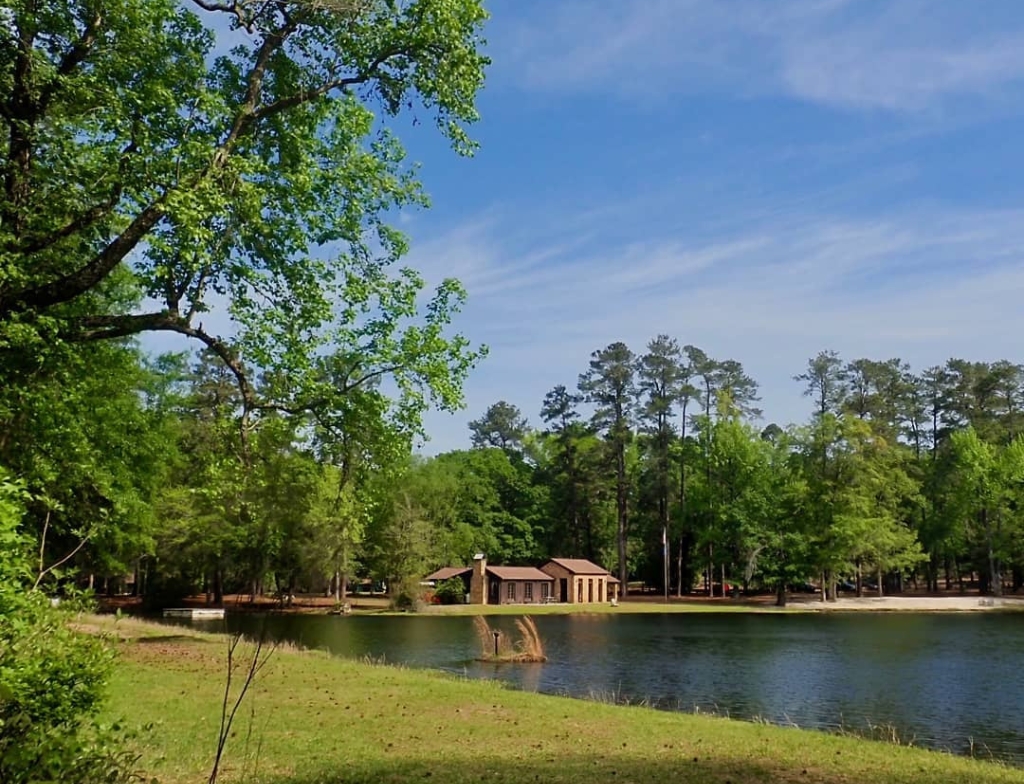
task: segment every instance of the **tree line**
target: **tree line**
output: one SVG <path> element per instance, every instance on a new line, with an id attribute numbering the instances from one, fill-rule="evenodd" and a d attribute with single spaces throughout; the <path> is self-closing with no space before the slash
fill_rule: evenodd
<path id="1" fill-rule="evenodd" d="M 104 592 L 130 589 L 157 605 L 202 592 L 215 604 L 228 593 L 254 597 L 314 592 L 342 599 L 355 580 L 387 584 L 400 604 L 414 601 L 422 576 L 437 566 L 466 563 L 478 551 L 495 563 L 528 564 L 556 556 L 584 557 L 607 566 L 623 580 L 671 593 L 772 590 L 783 604 L 788 591 L 813 582 L 828 600 L 840 591 L 901 590 L 906 580 L 931 590 L 976 582 L 982 592 L 1018 590 L 1024 580 L 1024 529 L 1018 509 L 1024 487 L 1024 443 L 1020 436 L 1024 371 L 1018 364 L 953 361 L 917 374 L 902 360 L 846 360 L 822 351 L 795 378 L 810 401 L 808 421 L 783 427 L 761 421 L 757 384 L 736 360 L 719 360 L 661 334 L 638 355 L 619 342 L 594 352 L 573 387 L 557 385 L 544 396 L 535 428 L 514 404 L 499 400 L 470 424 L 471 447 L 426 458 L 412 455 L 423 403 L 419 391 L 389 396 L 378 381 L 352 388 L 332 413 L 270 409 L 246 426 L 237 379 L 212 351 L 148 358 L 133 345 L 96 344 L 83 364 L 25 390 L 7 389 L 0 463 L 30 488 L 29 521 L 41 568 L 56 567 L 50 577 Z M 336 383 L 349 366 L 332 356 L 320 368 L 325 383 Z M 272 374 L 254 374 L 256 391 L 280 382 Z M 438 373 L 428 383 L 447 384 L 453 376 Z"/>
<path id="2" fill-rule="evenodd" d="M 977 362 L 958 359 L 916 373 L 903 360 L 843 359 L 833 351 L 821 351 L 795 378 L 812 404 L 808 420 L 798 425 L 762 424 L 757 384 L 736 360 L 713 358 L 699 348 L 660 334 L 638 355 L 620 341 L 594 352 L 574 388 L 558 385 L 543 398 L 539 426 L 531 429 L 517 407 L 501 400 L 470 425 L 475 449 L 502 453 L 524 489 L 502 508 L 509 532 L 517 525 L 525 532 L 518 552 L 498 549 L 501 558 L 519 557 L 532 543 L 534 560 L 553 554 L 580 554 L 613 568 L 621 580 L 640 580 L 664 592 L 723 591 L 724 587 L 774 590 L 783 604 L 787 588 L 813 579 L 828 600 L 840 590 L 901 590 L 908 579 L 931 591 L 976 580 L 983 593 L 1018 590 L 1024 581 L 1024 528 L 1018 506 L 1024 486 L 1024 444 L 1020 436 L 1024 398 L 1024 367 L 1007 361 Z M 423 474 L 458 461 L 479 463 L 485 458 L 468 453 L 443 455 L 417 468 Z"/>

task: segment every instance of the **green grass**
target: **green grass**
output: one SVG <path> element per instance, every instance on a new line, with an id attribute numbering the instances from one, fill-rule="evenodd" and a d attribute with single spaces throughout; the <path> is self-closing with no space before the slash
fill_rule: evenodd
<path id="1" fill-rule="evenodd" d="M 716 783 L 919 784 L 1024 782 L 1024 771 L 917 749 L 801 730 L 517 692 L 494 683 L 458 679 L 435 673 L 336 659 L 325 654 L 288 648 L 276 651 L 236 722 L 221 780 L 305 784 L 333 782 L 435 782 L 446 784 L 477 782 L 549 782 L 569 784 L 628 782 Z M 205 781 L 215 748 L 223 692 L 226 638 L 127 620 L 88 619 L 92 630 L 116 630 L 121 654 L 104 718 L 124 718 L 129 726 L 155 725 L 137 740 L 144 772 L 168 784 Z"/>

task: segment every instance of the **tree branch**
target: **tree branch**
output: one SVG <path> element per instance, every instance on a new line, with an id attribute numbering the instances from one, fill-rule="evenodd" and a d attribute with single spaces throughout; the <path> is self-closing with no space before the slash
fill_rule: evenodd
<path id="1" fill-rule="evenodd" d="M 379 72 L 380 67 L 393 57 L 401 55 L 412 55 L 411 51 L 405 48 L 395 48 L 387 51 L 378 56 L 366 69 L 355 75 L 328 81 L 318 87 L 308 91 L 304 90 L 266 105 L 254 111 L 253 120 L 257 121 L 264 118 L 301 105 L 324 95 L 336 89 L 342 89 L 362 84 L 368 81 Z"/>
<path id="2" fill-rule="evenodd" d="M 201 327 L 195 327 L 179 315 L 165 311 L 157 313 L 84 317 L 73 322 L 74 327 L 63 336 L 71 342 L 89 342 L 126 337 L 146 331 L 163 331 L 177 333 L 200 341 L 216 354 L 235 377 L 246 412 L 260 407 L 245 370 L 233 349 L 221 339 L 206 332 Z"/>
<path id="3" fill-rule="evenodd" d="M 230 150 L 251 124 L 259 119 L 255 114 L 259 102 L 267 67 L 273 54 L 282 46 L 287 38 L 298 28 L 299 22 L 290 18 L 280 29 L 267 33 L 259 49 L 248 79 L 246 93 L 238 113 L 228 134 L 215 156 L 215 163 L 226 158 Z"/>
<path id="4" fill-rule="evenodd" d="M 192 0 L 195 4 L 204 10 L 211 12 L 224 12 L 234 15 L 237 19 L 241 27 L 251 34 L 253 31 L 252 22 L 246 19 L 242 10 L 237 1 L 227 2 L 212 2 L 209 0 Z"/>
<path id="5" fill-rule="evenodd" d="M 52 565 L 44 570 L 40 571 L 33 586 L 33 590 L 38 589 L 45 576 L 72 559 L 87 543 L 91 537 L 91 533 L 84 537 L 72 551 Z"/>
<path id="6" fill-rule="evenodd" d="M 355 389 L 369 381 L 379 378 L 389 373 L 395 372 L 401 368 L 401 365 L 388 365 L 374 371 L 364 374 L 351 383 L 346 382 L 343 387 L 342 391 L 346 393 Z"/>
<path id="7" fill-rule="evenodd" d="M 108 200 L 89 209 L 49 235 L 28 242 L 19 249 L 22 253 L 33 254 L 46 249 L 57 242 L 70 236 L 86 228 L 109 213 L 120 199 L 120 188 Z"/>
<path id="8" fill-rule="evenodd" d="M 61 278 L 23 292 L 15 297 L 14 301 L 9 303 L 0 302 L 0 318 L 15 310 L 40 310 L 69 301 L 93 288 L 109 275 L 123 259 L 165 216 L 163 203 L 166 196 L 161 196 L 139 214 L 119 236 L 112 241 L 85 266 Z"/>

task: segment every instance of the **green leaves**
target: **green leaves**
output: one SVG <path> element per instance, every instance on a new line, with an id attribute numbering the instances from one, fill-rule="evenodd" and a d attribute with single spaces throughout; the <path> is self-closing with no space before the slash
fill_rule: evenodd
<path id="1" fill-rule="evenodd" d="M 91 719 L 103 695 L 103 686 L 113 658 L 98 639 L 71 630 L 69 612 L 52 606 L 47 596 L 33 588 L 31 557 L 33 543 L 19 531 L 28 498 L 22 487 L 0 468 L 0 780 L 17 784 L 46 780 L 85 784 L 128 781 L 131 762 L 118 747 L 115 738 L 108 734 L 96 732 Z"/>

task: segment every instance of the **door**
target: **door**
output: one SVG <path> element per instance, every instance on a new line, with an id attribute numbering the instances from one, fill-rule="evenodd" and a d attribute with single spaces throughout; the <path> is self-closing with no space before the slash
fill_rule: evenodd
<path id="1" fill-rule="evenodd" d="M 568 591 L 568 582 L 567 578 L 560 578 L 560 602 L 569 602 L 570 597 Z"/>

